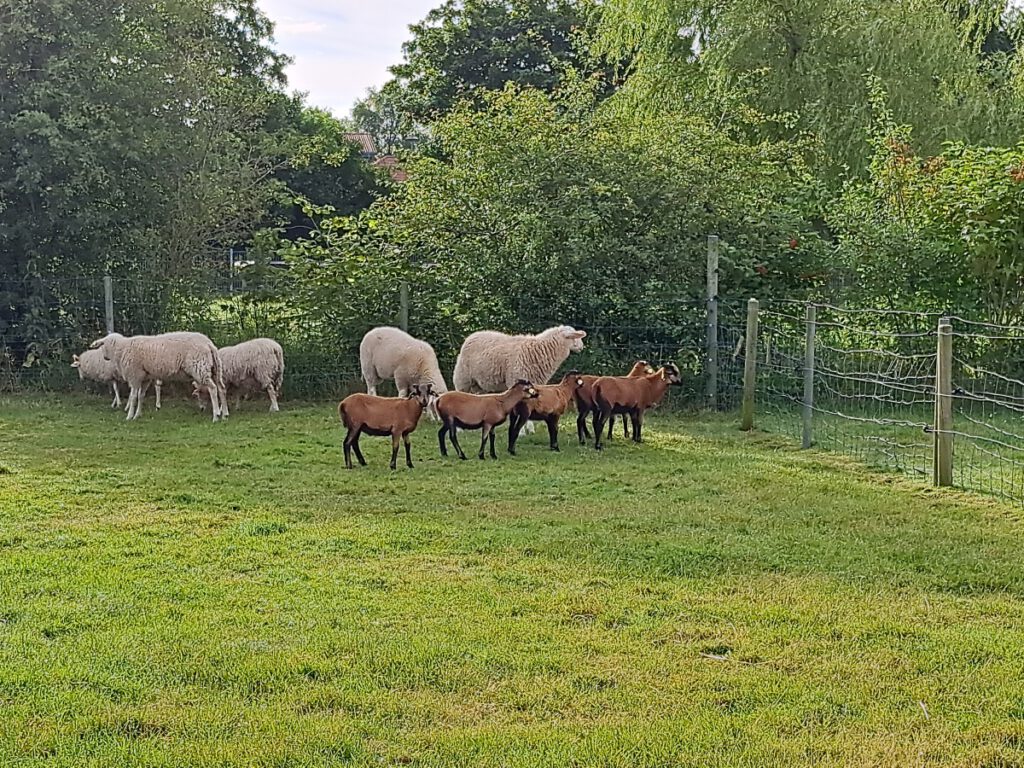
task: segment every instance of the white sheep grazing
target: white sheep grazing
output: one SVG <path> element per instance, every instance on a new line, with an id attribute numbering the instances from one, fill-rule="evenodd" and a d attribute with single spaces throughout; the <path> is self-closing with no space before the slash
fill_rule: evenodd
<path id="1" fill-rule="evenodd" d="M 393 378 L 400 397 L 406 397 L 415 384 L 423 388 L 429 384 L 435 394 L 439 395 L 449 391 L 439 367 L 436 355 L 431 345 L 397 328 L 383 326 L 372 329 L 365 334 L 360 344 L 360 360 L 362 376 L 366 384 L 368 394 L 376 396 L 377 387 L 382 381 Z M 435 421 L 439 420 L 436 413 L 435 398 L 427 406 L 428 413 Z"/>
<path id="2" fill-rule="evenodd" d="M 550 328 L 537 335 L 509 335 L 494 331 L 479 331 L 468 336 L 461 347 L 453 375 L 453 383 L 456 390 L 479 393 L 506 392 L 518 379 L 526 379 L 535 385 L 546 384 L 571 352 L 581 351 L 586 332 L 564 325 Z"/>
<path id="3" fill-rule="evenodd" d="M 118 375 L 115 364 L 105 359 L 101 350 L 85 350 L 81 355 L 73 355 L 71 366 L 77 370 L 81 380 L 88 380 L 103 383 L 110 383 L 114 396 L 111 406 L 113 408 L 120 407 L 121 399 L 118 384 L 124 380 Z"/>
<path id="4" fill-rule="evenodd" d="M 228 391 L 240 396 L 258 391 L 266 391 L 270 401 L 270 413 L 279 411 L 278 398 L 282 391 L 284 370 L 284 358 L 282 346 L 271 338 L 257 338 L 232 346 L 219 348 L 224 387 L 224 407 L 226 408 Z M 197 397 L 203 410 L 210 399 L 208 390 L 193 381 L 193 396 Z"/>
<path id="5" fill-rule="evenodd" d="M 131 386 L 126 419 L 137 419 L 141 412 L 142 402 L 151 381 L 174 380 L 194 381 L 209 387 L 213 404 L 213 420 L 218 421 L 222 414 L 221 395 L 224 389 L 220 361 L 215 345 L 202 333 L 178 332 L 152 336 L 140 336 L 126 337 L 117 333 L 110 334 L 94 342 L 89 349 L 101 349 L 105 359 L 114 363 L 118 374 Z M 227 415 L 225 407 L 223 415 Z"/>

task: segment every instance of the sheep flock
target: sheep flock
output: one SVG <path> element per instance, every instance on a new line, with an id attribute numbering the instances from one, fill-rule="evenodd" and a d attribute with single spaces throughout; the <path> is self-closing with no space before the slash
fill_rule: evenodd
<path id="1" fill-rule="evenodd" d="M 346 432 L 344 447 L 345 466 L 352 469 L 351 453 L 365 465 L 358 441 L 361 434 L 392 437 L 391 469 L 395 468 L 400 444 L 404 442 L 407 467 L 412 467 L 409 435 L 416 429 L 424 412 L 439 425 L 438 448 L 445 457 L 449 441 L 461 460 L 467 458 L 458 440 L 459 431 L 481 430 L 478 457 L 497 459 L 494 429 L 508 422 L 508 453 L 514 456 L 519 432 L 540 420 L 548 426 L 550 450 L 559 451 L 558 434 L 561 416 L 572 407 L 577 411 L 577 435 L 581 446 L 592 438 L 585 421 L 592 415 L 594 448 L 602 450 L 604 439 L 611 439 L 615 415 L 621 416 L 625 435 L 640 444 L 645 412 L 661 402 L 670 386 L 682 383 L 678 366 L 668 362 L 656 368 L 639 359 L 625 375 L 612 376 L 569 370 L 556 385 L 548 383 L 573 353 L 583 351 L 586 332 L 561 324 L 535 334 L 511 335 L 489 329 L 472 333 L 463 341 L 452 373 L 453 390 L 449 390 L 432 345 L 397 328 L 382 326 L 367 331 L 359 346 L 360 370 L 368 392 L 348 396 L 338 406 L 337 413 Z M 149 386 L 154 385 L 158 410 L 162 383 L 176 381 L 191 384 L 191 395 L 201 410 L 210 409 L 214 423 L 229 416 L 229 396 L 234 395 L 236 407 L 241 397 L 265 391 L 271 412 L 278 412 L 286 365 L 281 344 L 270 338 L 254 339 L 219 349 L 205 334 L 179 331 L 154 335 L 126 336 L 113 332 L 95 341 L 71 362 L 81 379 L 109 385 L 114 397 L 110 407 L 121 407 L 120 384 L 127 385 L 126 420 L 138 420 Z M 378 397 L 376 388 L 386 380 L 394 380 L 398 397 Z"/>

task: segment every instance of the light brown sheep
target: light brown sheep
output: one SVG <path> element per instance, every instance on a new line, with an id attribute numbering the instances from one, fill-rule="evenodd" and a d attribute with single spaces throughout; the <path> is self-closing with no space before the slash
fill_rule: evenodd
<path id="1" fill-rule="evenodd" d="M 536 387 L 538 394 L 536 398 L 524 400 L 513 409 L 510 419 L 508 445 L 508 452 L 515 456 L 515 445 L 523 425 L 529 421 L 544 421 L 548 427 L 550 447 L 551 451 L 559 451 L 558 440 L 559 420 L 573 400 L 574 393 L 584 383 L 578 371 L 567 372 L 561 382 L 555 385 L 540 385 Z"/>
<path id="2" fill-rule="evenodd" d="M 594 400 L 599 412 L 598 419 L 595 425 L 595 449 L 602 450 L 601 442 L 603 427 L 613 414 L 627 414 L 631 417 L 634 443 L 642 443 L 642 425 L 645 411 L 662 400 L 669 385 L 681 384 L 681 377 L 678 367 L 672 363 L 668 363 L 654 373 L 634 378 L 602 377 L 594 383 Z"/>
<path id="3" fill-rule="evenodd" d="M 588 414 L 593 413 L 593 421 L 596 426 L 598 414 L 594 404 L 593 385 L 601 376 L 591 375 L 582 375 L 583 383 L 575 392 L 575 400 L 577 411 L 577 432 L 580 445 L 584 445 L 587 439 L 591 437 L 586 425 L 586 418 Z M 627 378 L 635 378 L 655 371 L 646 360 L 638 360 L 626 375 Z M 614 415 L 609 419 L 608 428 L 608 438 L 612 438 L 612 428 L 614 424 Z M 622 417 L 625 438 L 629 436 L 626 415 Z"/>
<path id="4" fill-rule="evenodd" d="M 388 398 L 358 393 L 349 396 L 339 403 L 338 410 L 339 418 L 347 430 L 343 445 L 346 468 L 352 469 L 351 453 L 353 449 L 360 465 L 367 465 L 358 443 L 361 433 L 376 436 L 392 436 L 391 470 L 396 469 L 399 438 L 404 442 L 407 467 L 413 468 L 409 434 L 415 430 L 424 410 L 435 396 L 429 383 L 423 386 L 413 384 L 407 396 L 399 398 Z"/>
<path id="5" fill-rule="evenodd" d="M 446 393 L 437 399 L 436 409 L 443 423 L 438 435 L 441 455 L 448 456 L 444 437 L 449 436 L 459 458 L 465 460 L 466 456 L 458 442 L 457 429 L 481 429 L 482 435 L 478 458 L 484 460 L 484 451 L 489 437 L 491 458 L 496 460 L 494 428 L 505 422 L 513 409 L 525 399 L 538 397 L 537 389 L 527 380 L 520 379 L 505 392 L 498 394 L 480 395 L 456 391 Z"/>

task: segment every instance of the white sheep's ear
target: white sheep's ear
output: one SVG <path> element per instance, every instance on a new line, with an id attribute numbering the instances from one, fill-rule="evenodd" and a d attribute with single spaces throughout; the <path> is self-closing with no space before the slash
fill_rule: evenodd
<path id="1" fill-rule="evenodd" d="M 567 329 L 564 333 L 565 337 L 569 339 L 581 339 L 587 336 L 586 331 L 571 329 Z"/>
<path id="2" fill-rule="evenodd" d="M 98 349 L 103 346 L 106 339 L 102 338 L 95 341 L 90 344 L 89 350 Z"/>

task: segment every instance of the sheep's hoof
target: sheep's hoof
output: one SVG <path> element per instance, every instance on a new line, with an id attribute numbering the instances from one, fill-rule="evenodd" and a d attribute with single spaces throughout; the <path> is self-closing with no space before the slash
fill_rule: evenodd
<path id="1" fill-rule="evenodd" d="M 556 452 L 560 452 L 560 449 L 558 445 L 554 445 L 552 446 L 551 446 L 550 450 Z"/>
<path id="2" fill-rule="evenodd" d="M 394 471 L 398 468 L 397 467 L 395 463 L 394 465 L 393 463 L 389 465 L 391 470 Z"/>

